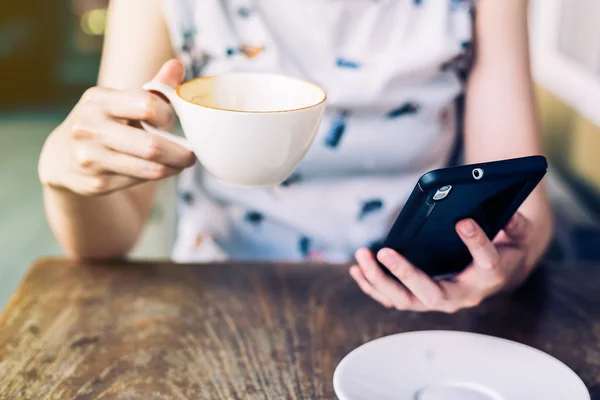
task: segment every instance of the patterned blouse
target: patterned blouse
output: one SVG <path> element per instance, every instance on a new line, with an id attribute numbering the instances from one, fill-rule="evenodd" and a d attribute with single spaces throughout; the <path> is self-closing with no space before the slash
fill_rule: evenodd
<path id="1" fill-rule="evenodd" d="M 220 184 L 199 165 L 184 171 L 180 178 L 177 239 L 173 252 L 174 260 L 183 262 L 233 258 L 255 260 L 320 260 L 346 263 L 357 248 L 372 245 L 383 238 L 421 174 L 448 164 L 453 154 L 459 130 L 457 107 L 471 60 L 474 1 L 458 0 L 162 0 L 173 46 L 187 70 L 187 78 L 233 71 L 265 71 L 291 75 L 315 82 L 326 90 L 328 97 L 327 108 L 317 136 L 305 159 L 280 187 L 268 189 L 239 189 Z"/>

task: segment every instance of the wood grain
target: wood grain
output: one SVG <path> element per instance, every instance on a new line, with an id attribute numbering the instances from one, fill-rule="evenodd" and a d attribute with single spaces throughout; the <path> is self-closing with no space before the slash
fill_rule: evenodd
<path id="1" fill-rule="evenodd" d="M 594 398 L 600 398 L 600 295 L 600 270 L 598 265 L 556 265 L 544 267 L 522 290 L 512 295 L 493 299 L 477 309 L 452 315 L 405 313 L 383 309 L 360 293 L 342 266 L 281 264 L 179 265 L 167 263 L 129 263 L 93 265 L 80 265 L 59 259 L 47 259 L 34 265 L 0 318 L 0 399 L 7 399 L 319 399 L 336 399 L 331 383 L 333 371 L 343 356 L 366 341 L 397 332 L 430 329 L 454 329 L 491 334 L 528 344 L 554 355 L 575 370 L 587 384 Z"/>

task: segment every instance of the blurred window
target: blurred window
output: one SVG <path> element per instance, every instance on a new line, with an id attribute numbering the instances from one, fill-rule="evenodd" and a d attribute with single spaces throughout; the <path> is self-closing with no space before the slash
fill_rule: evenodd
<path id="1" fill-rule="evenodd" d="M 598 21 L 600 18 L 600 0 L 563 0 L 561 6 L 561 17 L 559 35 L 559 50 L 564 54 L 596 74 L 600 74 L 600 24 Z"/>
<path id="2" fill-rule="evenodd" d="M 600 0 L 530 0 L 530 18 L 532 65 L 533 74 L 536 81 L 596 125 L 600 126 L 600 54 Z"/>

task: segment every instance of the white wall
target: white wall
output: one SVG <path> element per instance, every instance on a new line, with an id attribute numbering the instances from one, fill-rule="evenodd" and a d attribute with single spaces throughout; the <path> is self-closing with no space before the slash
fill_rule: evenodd
<path id="1" fill-rule="evenodd" d="M 591 121 L 600 126 L 600 22 L 600 0 L 530 0 L 530 18 L 532 69 L 535 80 L 541 85 L 568 104 Z"/>

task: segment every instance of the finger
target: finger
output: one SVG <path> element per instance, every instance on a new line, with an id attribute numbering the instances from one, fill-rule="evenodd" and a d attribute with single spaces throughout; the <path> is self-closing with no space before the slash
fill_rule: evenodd
<path id="1" fill-rule="evenodd" d="M 362 248 L 358 250 L 355 255 L 362 273 L 371 286 L 391 301 L 397 309 L 407 309 L 411 307 L 413 302 L 414 297 L 404 288 L 385 274 L 375 260 L 370 250 Z"/>
<path id="2" fill-rule="evenodd" d="M 93 187 L 97 192 L 97 194 L 105 194 L 124 189 L 144 182 L 147 180 L 132 177 L 124 175 L 120 175 L 108 173 L 98 176 L 91 179 L 91 183 Z"/>
<path id="3" fill-rule="evenodd" d="M 386 307 L 389 308 L 393 306 L 392 302 L 372 287 L 363 274 L 360 268 L 356 264 L 349 269 L 350 274 L 364 293 Z"/>
<path id="4" fill-rule="evenodd" d="M 485 269 L 495 269 L 498 265 L 500 260 L 500 256 L 496 248 L 483 231 L 472 219 L 465 219 L 457 223 L 456 228 L 457 232 L 472 255 L 474 264 Z"/>
<path id="5" fill-rule="evenodd" d="M 181 169 L 171 167 L 151 161 L 146 160 L 110 150 L 106 149 L 102 157 L 102 164 L 103 172 L 109 172 L 114 174 L 123 175 L 134 178 L 145 180 L 157 180 L 166 178 L 178 174 Z"/>
<path id="6" fill-rule="evenodd" d="M 86 176 L 72 172 L 68 172 L 66 178 L 70 181 L 69 190 L 84 196 L 94 196 L 103 195 L 135 185 L 145 181 L 142 180 L 121 175 L 112 175 L 108 174 L 102 175 Z"/>
<path id="7" fill-rule="evenodd" d="M 177 86 L 183 81 L 185 73 L 185 69 L 183 65 L 179 60 L 175 59 L 171 59 L 164 63 L 158 72 L 152 80 L 158 82 L 166 84 L 174 88 Z"/>
<path id="8" fill-rule="evenodd" d="M 191 151 L 168 140 L 140 129 L 113 121 L 106 122 L 100 124 L 96 129 L 100 142 L 110 149 L 143 159 L 166 165 L 175 168 L 184 168 L 192 166 L 196 161 L 196 157 Z"/>
<path id="9" fill-rule="evenodd" d="M 524 216 L 520 212 L 516 212 L 506 225 L 503 230 L 510 238 L 519 243 L 527 243 L 531 237 L 533 233 L 533 228 L 531 222 Z"/>
<path id="10" fill-rule="evenodd" d="M 94 87 L 86 91 L 82 98 L 83 102 L 96 105 L 107 115 L 114 118 L 123 118 L 133 120 L 143 120 L 148 121 L 156 126 L 164 127 L 169 126 L 173 118 L 173 112 L 171 106 L 158 95 L 141 89 L 133 89 L 125 91 Z"/>
<path id="11" fill-rule="evenodd" d="M 441 311 L 447 313 L 454 313 L 462 309 L 475 307 L 479 305 L 483 299 L 487 297 L 491 292 L 489 285 L 493 280 L 494 274 L 491 280 L 482 275 L 482 273 L 491 273 L 491 271 L 487 271 L 475 266 L 471 265 L 452 280 L 441 280 L 440 285 L 446 296 L 447 300 L 442 307 L 437 308 Z"/>
<path id="12" fill-rule="evenodd" d="M 502 268 L 490 269 L 481 268 L 476 262 L 471 263 L 462 271 L 450 279 L 438 281 L 440 285 L 446 294 L 449 304 L 461 305 L 463 307 L 472 307 L 478 304 L 484 298 L 492 294 L 505 285 L 507 278 L 507 270 L 511 268 L 506 259 L 505 254 L 502 257 Z"/>
<path id="13" fill-rule="evenodd" d="M 122 175 L 134 178 L 146 180 L 152 180 L 161 179 L 179 173 L 180 169 L 169 167 L 165 165 L 135 157 L 122 153 L 116 152 L 105 147 L 89 145 L 81 145 L 74 148 L 74 155 L 79 169 L 92 176 L 107 173 Z"/>
<path id="14" fill-rule="evenodd" d="M 175 88 L 183 81 L 185 74 L 185 68 L 179 60 L 175 59 L 171 59 L 163 64 L 159 71 L 152 80 L 152 81 L 166 84 L 170 87 Z M 159 92 L 153 91 L 149 92 L 155 94 L 161 98 L 166 102 L 169 102 L 165 95 Z"/>
<path id="15" fill-rule="evenodd" d="M 442 305 L 445 301 L 445 294 L 440 286 L 421 270 L 415 267 L 403 257 L 396 252 L 390 249 L 384 248 L 378 252 L 377 256 L 380 262 L 390 270 L 404 285 L 412 294 L 426 306 L 433 309 Z"/>

